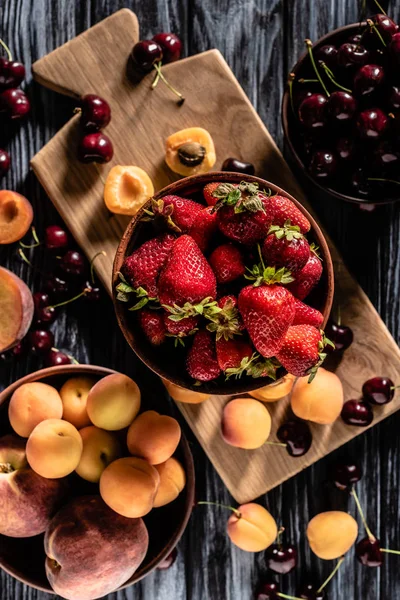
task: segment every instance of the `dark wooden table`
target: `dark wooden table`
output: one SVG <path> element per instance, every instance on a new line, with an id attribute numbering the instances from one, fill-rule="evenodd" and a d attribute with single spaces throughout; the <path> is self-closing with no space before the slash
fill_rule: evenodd
<path id="1" fill-rule="evenodd" d="M 0 35 L 10 45 L 15 56 L 25 62 L 28 72 L 32 62 L 118 9 L 128 6 L 138 14 L 143 39 L 159 31 L 175 31 L 184 41 L 186 55 L 216 47 L 220 49 L 272 134 L 281 146 L 280 102 L 287 73 L 303 49 L 304 37 L 315 39 L 330 29 L 359 20 L 357 0 L 132 0 L 91 0 L 86 2 L 70 0 L 3 0 L 0 4 Z M 333 564 L 317 560 L 310 552 L 304 537 L 307 521 L 318 512 L 346 506 L 347 498 L 327 485 L 328 469 L 337 458 L 349 455 L 359 459 L 365 475 L 357 487 L 370 525 L 380 538 L 384 547 L 400 548 L 400 503 L 398 498 L 400 471 L 400 416 L 394 416 L 261 499 L 287 529 L 286 539 L 299 547 L 299 566 L 293 574 L 282 578 L 282 592 L 294 594 L 297 583 L 309 572 L 320 582 L 330 571 Z M 107 598 L 137 600 L 248 600 L 253 598 L 255 587 L 266 571 L 262 553 L 254 555 L 243 552 L 231 545 L 225 534 L 226 511 L 199 507 L 194 512 L 188 528 L 179 546 L 178 560 L 169 571 L 156 572 L 135 587 Z M 338 244 L 349 265 L 384 319 L 394 337 L 399 341 L 400 278 L 399 207 L 388 207 L 378 213 L 364 214 L 349 206 L 321 204 L 315 199 L 316 210 Z M 45 226 L 60 220 L 29 168 L 29 160 L 71 116 L 73 105 L 70 100 L 56 95 L 33 83 L 29 75 L 27 89 L 33 105 L 33 114 L 27 122 L 10 130 L 0 131 L 0 146 L 5 146 L 12 154 L 13 168 L 1 187 L 20 191 L 34 203 L 35 223 L 40 236 Z M 161 384 L 138 361 L 127 346 L 116 325 L 111 301 L 105 296 L 96 308 L 84 311 L 78 306 L 65 309 L 53 327 L 57 347 L 69 351 L 81 362 L 114 367 L 133 376 L 148 393 L 164 393 Z M 400 557 L 388 557 L 381 569 L 367 569 L 357 563 L 352 550 L 328 591 L 329 599 L 370 600 L 387 600 L 400 597 Z M 198 498 L 228 503 L 232 500 L 195 439 L 188 433 L 196 465 Z M 0 263 L 17 273 L 36 291 L 41 287 L 42 275 L 18 261 L 15 245 L 0 249 Z M 24 586 L 1 571 L 0 576 L 0 600 L 44 600 L 51 597 Z M 40 359 L 30 356 L 20 362 L 0 365 L 0 387 L 41 366 Z M 388 13 L 398 20 L 400 16 L 400 0 L 391 0 Z M 44 253 L 41 249 L 27 252 L 39 267 L 44 263 Z M 354 505 L 349 502 L 349 510 L 354 513 Z M 264 174 L 273 181 L 275 174 Z"/>

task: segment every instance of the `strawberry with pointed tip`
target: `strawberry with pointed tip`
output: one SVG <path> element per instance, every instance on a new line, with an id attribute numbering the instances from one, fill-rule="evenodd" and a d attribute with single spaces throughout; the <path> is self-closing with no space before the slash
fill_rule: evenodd
<path id="1" fill-rule="evenodd" d="M 141 220 L 145 221 L 155 219 L 157 216 L 163 218 L 169 228 L 177 233 L 188 233 L 193 224 L 196 217 L 202 211 L 204 207 L 200 204 L 192 200 L 180 197 L 176 195 L 167 195 L 162 198 L 157 200 L 153 198 L 151 202 L 151 209 L 143 211 L 148 215 Z"/>
<path id="2" fill-rule="evenodd" d="M 150 310 L 145 308 L 137 312 L 139 324 L 145 335 L 152 345 L 159 346 L 165 341 L 166 333 L 166 329 L 164 323 L 163 316 L 159 310 Z"/>
<path id="3" fill-rule="evenodd" d="M 291 326 L 288 330 L 284 339 L 283 344 L 276 356 L 276 357 L 285 369 L 292 375 L 299 377 L 310 375 L 310 382 L 313 378 L 317 370 L 321 365 L 326 357 L 324 349 L 327 344 L 333 345 L 319 329 L 313 326 L 304 324 Z"/>
<path id="4" fill-rule="evenodd" d="M 314 308 L 304 303 L 300 299 L 295 298 L 295 314 L 294 319 L 292 325 L 311 325 L 319 329 L 323 325 L 324 318 L 321 312 Z"/>
<path id="5" fill-rule="evenodd" d="M 235 245 L 228 243 L 217 247 L 209 257 L 209 262 L 215 274 L 218 283 L 221 284 L 229 283 L 242 276 L 246 270 L 242 253 Z"/>
<path id="6" fill-rule="evenodd" d="M 216 355 L 215 343 L 212 335 L 206 330 L 199 330 L 194 336 L 193 343 L 187 355 L 186 364 L 187 370 L 189 374 L 193 379 L 204 382 L 211 381 L 217 378 L 221 372 Z"/>
<path id="7" fill-rule="evenodd" d="M 276 225 L 272 225 L 269 230 L 268 235 L 263 244 L 262 249 L 262 253 L 266 263 L 269 266 L 274 266 L 278 268 L 284 267 L 293 273 L 301 270 L 305 265 L 310 255 L 310 247 L 304 236 L 300 231 L 299 226 L 291 225 L 290 221 L 286 221 L 283 227 Z"/>
<path id="8" fill-rule="evenodd" d="M 224 372 L 228 369 L 238 369 L 245 358 L 250 359 L 254 353 L 252 347 L 248 342 L 248 341 L 236 338 L 228 340 L 222 337 L 216 341 L 216 348 L 217 360 L 220 368 Z"/>
<path id="9" fill-rule="evenodd" d="M 273 214 L 272 221 L 274 225 L 278 225 L 282 227 L 285 225 L 286 221 L 290 220 L 291 224 L 299 227 L 301 233 L 305 234 L 310 231 L 311 225 L 309 221 L 305 216 L 290 199 L 284 196 L 278 194 L 269 197 L 269 207 Z"/>
<path id="10" fill-rule="evenodd" d="M 204 252 L 208 247 L 212 238 L 217 230 L 217 216 L 215 212 L 213 212 L 212 207 L 204 207 L 197 215 L 194 220 L 192 225 L 189 230 L 189 235 L 195 240 L 202 252 Z"/>
<path id="11" fill-rule="evenodd" d="M 223 182 L 211 182 L 207 184 L 206 184 L 203 189 L 203 195 L 206 202 L 208 206 L 213 206 L 217 203 L 218 199 L 213 193 L 221 184 Z"/>
<path id="12" fill-rule="evenodd" d="M 321 259 L 319 258 L 313 245 L 310 246 L 311 252 L 308 260 L 304 267 L 301 270 L 294 274 L 294 281 L 288 285 L 288 288 L 297 299 L 304 300 L 320 280 L 323 270 Z"/>

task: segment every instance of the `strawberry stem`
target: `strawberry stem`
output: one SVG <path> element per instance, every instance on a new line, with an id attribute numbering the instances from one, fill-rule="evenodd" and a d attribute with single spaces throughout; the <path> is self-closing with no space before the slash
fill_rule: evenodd
<path id="1" fill-rule="evenodd" d="M 9 48 L 4 41 L 0 38 L 0 44 L 5 50 L 7 54 L 8 60 L 11 61 L 12 61 L 12 54 Z"/>
<path id="2" fill-rule="evenodd" d="M 225 505 L 225 504 L 208 501 L 199 501 L 198 500 L 197 505 L 211 505 L 227 509 L 234 512 L 238 518 L 241 518 L 241 514 L 239 510 L 229 505 Z"/>
<path id="3" fill-rule="evenodd" d="M 324 91 L 328 98 L 330 96 L 329 92 L 326 87 L 323 81 L 316 64 L 315 61 L 313 54 L 313 45 L 311 40 L 306 38 L 305 42 L 310 59 L 312 65 L 318 79 Z"/>

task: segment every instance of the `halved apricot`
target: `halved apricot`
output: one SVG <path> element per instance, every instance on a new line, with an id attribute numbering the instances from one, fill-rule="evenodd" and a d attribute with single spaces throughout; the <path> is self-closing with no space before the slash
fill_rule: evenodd
<path id="1" fill-rule="evenodd" d="M 15 345 L 25 336 L 28 331 L 32 321 L 34 310 L 34 304 L 31 292 L 25 283 L 16 275 L 4 268 L 0 266 L 0 352 L 3 352 L 11 348 Z"/>
<path id="2" fill-rule="evenodd" d="M 104 200 L 107 207 L 112 213 L 134 216 L 141 207 L 154 193 L 154 186 L 148 174 L 142 169 L 136 166 L 127 166 L 117 165 L 111 169 L 107 177 L 104 190 Z"/>
<path id="3" fill-rule="evenodd" d="M 9 190 L 0 190 L 0 244 L 9 244 L 20 240 L 26 234 L 30 227 L 33 219 L 33 208 L 29 201 L 22 195 Z"/>
<path id="4" fill-rule="evenodd" d="M 216 162 L 216 156 L 214 144 L 211 136 L 207 130 L 199 127 L 193 127 L 178 131 L 167 138 L 166 143 L 166 154 L 165 159 L 167 164 L 172 171 L 181 175 L 186 176 L 209 172 Z"/>

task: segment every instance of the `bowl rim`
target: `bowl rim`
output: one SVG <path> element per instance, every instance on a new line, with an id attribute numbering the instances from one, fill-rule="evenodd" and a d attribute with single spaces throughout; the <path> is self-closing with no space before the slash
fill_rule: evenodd
<path id="1" fill-rule="evenodd" d="M 186 476 L 186 498 L 183 515 L 179 524 L 171 536 L 169 541 L 147 566 L 142 572 L 140 567 L 127 582 L 111 593 L 116 592 L 135 584 L 153 571 L 173 550 L 181 538 L 186 528 L 193 509 L 195 496 L 195 473 L 193 457 L 187 439 L 182 431 L 179 446 L 182 452 Z M 26 375 L 12 383 L 0 393 L 0 407 L 7 402 L 14 391 L 23 384 L 41 380 L 50 376 L 65 375 L 75 373 L 83 373 L 100 376 L 104 376 L 121 372 L 110 368 L 96 365 L 72 364 L 44 368 Z M 0 568 L 23 583 L 41 591 L 55 595 L 56 594 L 49 584 L 48 588 L 32 583 L 24 574 L 17 570 L 3 565 L 0 559 Z"/>
<path id="2" fill-rule="evenodd" d="M 289 111 L 291 111 L 288 86 L 286 83 L 281 105 L 281 119 L 285 140 L 298 167 L 309 182 L 317 187 L 320 192 L 330 195 L 337 199 L 359 205 L 368 205 L 372 204 L 381 206 L 398 202 L 396 199 L 379 201 L 370 199 L 366 200 L 345 194 L 337 191 L 329 187 L 324 186 L 313 178 L 308 171 L 303 161 L 295 148 L 293 143 L 289 125 Z M 367 25 L 366 21 L 354 23 L 340 27 L 325 34 L 316 41 L 313 45 L 313 50 L 332 40 L 335 36 L 345 32 L 350 32 L 359 28 Z M 299 71 L 308 55 L 306 50 L 300 57 L 293 67 L 290 72 L 295 74 Z"/>
<path id="3" fill-rule="evenodd" d="M 322 311 L 324 318 L 322 329 L 326 325 L 332 305 L 334 292 L 334 275 L 332 259 L 326 239 L 320 227 L 313 216 L 300 202 L 285 190 L 276 184 L 255 176 L 241 174 L 236 172 L 214 171 L 203 174 L 180 179 L 159 190 L 152 198 L 158 199 L 170 193 L 178 194 L 183 193 L 185 188 L 197 186 L 216 181 L 228 181 L 239 182 L 244 180 L 257 183 L 262 187 L 270 188 L 274 193 L 280 194 L 290 199 L 309 220 L 311 224 L 311 230 L 318 242 L 323 260 L 325 274 L 327 281 L 327 289 L 324 307 Z M 115 287 L 118 282 L 118 273 L 127 254 L 127 250 L 137 225 L 145 214 L 145 210 L 150 207 L 151 197 L 130 221 L 122 237 L 116 252 L 113 265 L 112 284 L 113 301 L 118 324 L 126 340 L 134 352 L 146 366 L 159 376 L 180 387 L 194 391 L 200 390 L 193 385 L 185 385 L 180 381 L 158 370 L 157 365 L 142 352 L 137 349 L 124 322 L 124 313 L 125 309 L 122 303 L 116 299 Z M 258 379 L 250 380 L 240 385 L 241 380 L 237 379 L 234 386 L 216 387 L 209 394 L 228 395 L 244 393 L 264 386 Z"/>

